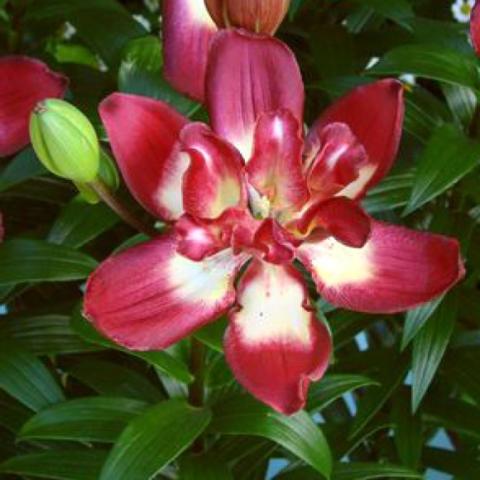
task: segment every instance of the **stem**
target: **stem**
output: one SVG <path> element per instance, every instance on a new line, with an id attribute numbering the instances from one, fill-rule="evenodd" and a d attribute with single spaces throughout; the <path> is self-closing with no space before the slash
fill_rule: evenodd
<path id="1" fill-rule="evenodd" d="M 190 370 L 196 379 L 189 385 L 188 392 L 188 397 L 190 404 L 196 407 L 202 407 L 204 402 L 204 373 L 205 351 L 205 347 L 200 341 L 193 337 L 192 336 L 190 355 Z M 203 452 L 204 448 L 204 443 L 202 437 L 198 437 L 192 446 L 192 452 L 198 454 Z"/>
<path id="2" fill-rule="evenodd" d="M 105 183 L 100 180 L 97 180 L 88 184 L 102 200 L 128 224 L 139 231 L 150 237 L 156 236 L 157 234 L 156 230 L 152 227 L 137 219 L 132 213 L 113 193 Z"/>

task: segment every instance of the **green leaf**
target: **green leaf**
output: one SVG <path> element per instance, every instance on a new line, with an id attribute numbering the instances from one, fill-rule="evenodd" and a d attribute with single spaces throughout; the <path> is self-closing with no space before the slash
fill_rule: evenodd
<path id="1" fill-rule="evenodd" d="M 431 316 L 432 316 L 440 304 L 443 300 L 444 296 L 442 295 L 437 298 L 420 306 L 408 311 L 406 314 L 402 338 L 401 349 L 404 350 L 423 327 Z"/>
<path id="2" fill-rule="evenodd" d="M 88 342 L 108 348 L 114 349 L 139 358 L 156 367 L 161 371 L 184 383 L 192 383 L 193 377 L 189 371 L 185 363 L 176 358 L 165 351 L 160 351 L 140 352 L 128 350 L 102 336 L 88 321 L 83 318 L 80 309 L 76 309 L 71 319 L 71 325 L 74 331 L 78 333 L 82 338 Z"/>
<path id="3" fill-rule="evenodd" d="M 94 205 L 86 203 L 79 197 L 75 197 L 62 211 L 51 228 L 48 237 L 48 241 L 55 244 L 61 244 L 74 248 L 79 248 L 97 237 L 108 230 L 119 222 L 119 218 L 109 207 L 102 203 Z"/>
<path id="4" fill-rule="evenodd" d="M 162 468 L 173 460 L 192 444 L 207 426 L 211 418 L 210 411 L 192 407 L 182 400 L 169 400 L 149 409 L 132 421 L 123 432 L 111 451 L 102 470 L 99 480 L 143 480 L 153 478 Z"/>
<path id="5" fill-rule="evenodd" d="M 377 463 L 353 463 L 340 463 L 335 465 L 332 480 L 362 480 L 379 479 L 392 478 L 415 479 L 422 479 L 424 476 L 404 467 Z"/>
<path id="6" fill-rule="evenodd" d="M 123 365 L 107 361 L 95 359 L 85 359 L 76 363 L 68 369 L 70 374 L 98 393 L 105 396 L 114 396 L 138 399 L 152 403 L 156 403 L 162 399 L 162 395 L 159 389 L 154 386 L 147 377 L 136 371 Z"/>
<path id="7" fill-rule="evenodd" d="M 106 457 L 106 452 L 99 450 L 53 450 L 44 452 L 22 455 L 14 457 L 0 464 L 0 472 L 29 477 L 42 478 L 60 480 L 92 480 L 98 478 L 101 468 Z"/>
<path id="8" fill-rule="evenodd" d="M 7 240 L 7 241 L 0 245 L 0 285 L 9 285 L 20 283 L 73 281 L 86 278 L 96 266 L 97 262 L 89 256 L 73 249 L 36 240 L 19 239 Z"/>
<path id="9" fill-rule="evenodd" d="M 42 410 L 30 419 L 23 426 L 18 435 L 20 440 L 66 440 L 82 442 L 94 441 L 99 442 L 115 442 L 119 435 L 130 421 L 144 411 L 147 405 L 146 403 L 131 399 L 108 397 L 87 397 L 67 401 Z"/>
<path id="10" fill-rule="evenodd" d="M 409 202 L 404 214 L 409 214 L 446 191 L 474 168 L 478 164 L 480 157 L 480 143 L 468 138 L 454 126 L 446 124 L 436 129 L 420 158 Z"/>
<path id="11" fill-rule="evenodd" d="M 373 67 L 369 71 L 370 74 L 390 75 L 399 75 L 404 73 L 408 73 L 427 78 L 453 84 L 466 86 L 478 91 L 480 88 L 480 77 L 474 56 L 465 55 L 438 45 L 419 44 L 417 45 L 405 45 L 394 49 L 389 52 Z"/>
<path id="12" fill-rule="evenodd" d="M 64 354 L 85 352 L 96 350 L 94 346 L 83 341 L 72 329 L 70 325 L 70 316 L 52 314 L 39 316 L 25 317 L 13 316 L 0 321 L 0 338 L 10 338 L 15 340 L 18 345 L 36 355 Z"/>
<path id="13" fill-rule="evenodd" d="M 193 456 L 182 459 L 180 467 L 180 480 L 233 480 L 232 474 L 226 464 L 225 464 L 213 455 L 205 455 L 201 456 Z"/>
<path id="14" fill-rule="evenodd" d="M 199 330 L 194 334 L 196 338 L 209 347 L 214 350 L 218 352 L 223 353 L 223 340 L 228 323 L 228 321 L 224 316 L 222 318 L 204 327 Z"/>
<path id="15" fill-rule="evenodd" d="M 32 410 L 38 411 L 50 405 L 55 404 L 64 400 L 64 395 L 57 383 L 43 363 L 31 354 L 16 346 L 10 340 L 8 343 L 4 342 L 0 345 L 0 388 Z"/>
<path id="16" fill-rule="evenodd" d="M 4 427 L 15 435 L 21 427 L 28 419 L 32 415 L 31 411 L 6 394 L 0 391 L 0 426 Z"/>
<path id="17" fill-rule="evenodd" d="M 344 374 L 327 374 L 322 380 L 311 385 L 308 398 L 308 411 L 319 411 L 325 408 L 348 392 L 361 388 L 372 386 L 379 386 L 378 382 L 362 375 Z"/>
<path id="18" fill-rule="evenodd" d="M 417 410 L 433 379 L 446 350 L 455 325 L 458 309 L 458 298 L 456 294 L 449 294 L 427 322 L 418 335 L 414 338 L 412 361 L 413 380 L 412 391 L 412 407 L 414 413 Z"/>
<path id="19" fill-rule="evenodd" d="M 243 395 L 228 399 L 215 407 L 211 430 L 217 433 L 233 435 L 249 435 L 258 436 L 269 439 L 279 444 L 313 467 L 325 477 L 330 478 L 332 458 L 328 444 L 322 432 L 306 412 L 302 411 L 288 417 L 280 414 L 257 402 L 249 397 Z"/>
<path id="20" fill-rule="evenodd" d="M 411 21 L 414 17 L 413 9 L 407 0 L 390 0 L 387 2 L 383 0 L 355 0 L 356 3 L 371 9 L 376 13 L 384 17 L 393 21 L 411 31 Z"/>
<path id="21" fill-rule="evenodd" d="M 405 377 L 409 368 L 408 358 L 405 354 L 398 358 L 393 357 L 384 367 L 379 377 L 381 387 L 370 390 L 362 399 L 357 414 L 354 419 L 349 438 L 351 439 L 357 436 L 380 410 L 389 399 Z"/>
<path id="22" fill-rule="evenodd" d="M 128 45 L 118 73 L 118 82 L 120 91 L 127 93 L 141 95 L 164 101 L 172 105 L 175 109 L 188 116 L 192 115 L 199 108 L 199 104 L 183 96 L 177 92 L 167 83 L 162 74 L 163 58 L 162 47 L 158 38 L 153 36 L 148 36 L 131 41 Z"/>
<path id="23" fill-rule="evenodd" d="M 0 174 L 0 193 L 28 179 L 47 173 L 42 165 L 37 158 L 32 148 L 27 148 L 21 152 L 12 160 L 8 164 L 2 171 Z"/>
<path id="24" fill-rule="evenodd" d="M 444 84 L 442 87 L 445 97 L 452 113 L 460 126 L 462 126 L 468 129 L 472 121 L 477 105 L 477 98 L 474 91 L 470 88 L 456 85 Z"/>

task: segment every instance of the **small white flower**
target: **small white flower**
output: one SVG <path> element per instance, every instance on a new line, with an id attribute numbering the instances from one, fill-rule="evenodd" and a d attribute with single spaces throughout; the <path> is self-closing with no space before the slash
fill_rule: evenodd
<path id="1" fill-rule="evenodd" d="M 148 19 L 143 16 L 139 14 L 135 14 L 137 15 L 133 15 L 133 18 L 149 32 L 151 31 L 151 25 Z"/>
<path id="2" fill-rule="evenodd" d="M 455 20 L 462 23 L 468 23 L 470 20 L 471 12 L 475 4 L 475 0 L 455 0 L 451 7 L 452 14 Z"/>
<path id="3" fill-rule="evenodd" d="M 65 40 L 70 40 L 77 32 L 76 28 L 70 23 L 65 21 L 63 33 L 62 35 Z"/>
<path id="4" fill-rule="evenodd" d="M 98 67 L 98 68 L 101 72 L 105 72 L 108 71 L 108 67 L 101 57 L 98 55 L 96 55 L 96 59 Z"/>
<path id="5" fill-rule="evenodd" d="M 159 10 L 159 0 L 144 0 L 144 4 L 145 6 L 149 11 L 153 13 Z"/>
<path id="6" fill-rule="evenodd" d="M 402 82 L 411 86 L 415 86 L 416 84 L 416 78 L 418 78 L 414 75 L 409 73 L 406 73 L 401 75 L 400 74 L 399 78 Z"/>

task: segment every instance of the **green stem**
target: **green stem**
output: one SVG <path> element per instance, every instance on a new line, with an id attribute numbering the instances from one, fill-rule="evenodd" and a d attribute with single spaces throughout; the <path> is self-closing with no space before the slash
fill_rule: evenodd
<path id="1" fill-rule="evenodd" d="M 158 232 L 152 227 L 136 218 L 132 213 L 114 194 L 105 183 L 100 180 L 97 180 L 88 184 L 102 200 L 128 224 L 139 231 L 150 237 L 156 236 Z"/>
<path id="2" fill-rule="evenodd" d="M 193 337 L 192 336 L 190 355 L 190 370 L 196 379 L 189 385 L 188 394 L 189 403 L 193 406 L 198 407 L 202 407 L 204 403 L 204 377 L 205 351 L 205 347 L 200 341 Z M 192 446 L 192 452 L 198 454 L 204 452 L 204 444 L 203 439 L 199 436 Z"/>

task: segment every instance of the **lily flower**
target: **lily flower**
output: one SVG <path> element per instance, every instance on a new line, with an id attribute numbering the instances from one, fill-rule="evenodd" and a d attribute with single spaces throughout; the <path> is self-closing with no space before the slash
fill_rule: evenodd
<path id="1" fill-rule="evenodd" d="M 174 223 L 173 231 L 107 259 L 88 279 L 83 313 L 103 334 L 127 348 L 138 350 L 164 349 L 228 312 L 229 322 L 224 341 L 225 356 L 237 380 L 259 400 L 288 415 L 305 405 L 309 383 L 321 378 L 328 366 L 332 346 L 328 328 L 316 318 L 299 263 L 312 275 L 320 296 L 337 307 L 372 313 L 393 313 L 409 309 L 434 298 L 451 288 L 464 274 L 457 240 L 379 222 L 365 214 L 358 201 L 388 173 L 398 150 L 404 114 L 403 89 L 399 81 L 387 79 L 355 89 L 326 110 L 303 138 L 304 90 L 300 70 L 290 49 L 275 38 L 226 29 L 213 41 L 207 80 L 207 103 L 212 124 L 191 123 L 163 102 L 138 96 L 115 93 L 104 100 L 99 110 L 121 171 L 132 193 L 150 212 Z"/>
<path id="2" fill-rule="evenodd" d="M 165 76 L 176 89 L 199 101 L 204 101 L 205 79 L 209 48 L 216 34 L 220 29 L 228 27 L 241 27 L 254 32 L 273 35 L 283 20 L 288 11 L 290 0 L 165 0 L 163 14 Z"/>
<path id="3" fill-rule="evenodd" d="M 52 71 L 41 61 L 24 56 L 5 56 L 0 59 L 0 157 L 12 155 L 23 148 L 30 142 L 29 133 L 29 124 L 30 114 L 38 103 L 47 98 L 63 98 L 68 85 L 68 79 L 62 75 Z"/>
<path id="4" fill-rule="evenodd" d="M 480 1 L 477 0 L 474 5 L 471 12 L 470 19 L 470 33 L 473 46 L 477 56 L 480 56 Z"/>

